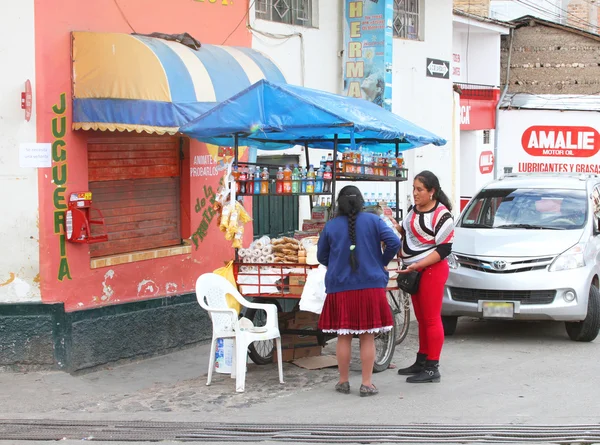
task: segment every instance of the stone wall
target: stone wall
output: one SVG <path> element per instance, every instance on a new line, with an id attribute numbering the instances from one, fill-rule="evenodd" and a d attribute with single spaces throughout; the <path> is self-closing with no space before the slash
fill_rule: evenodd
<path id="1" fill-rule="evenodd" d="M 490 0 L 453 0 L 453 7 L 466 13 L 472 14 L 484 17 L 489 17 L 490 7 Z"/>
<path id="2" fill-rule="evenodd" d="M 594 38 L 568 31 L 535 23 L 529 26 L 523 26 L 514 30 L 513 48 L 510 71 L 509 93 L 526 92 L 536 94 L 600 94 L 600 36 Z M 501 84 L 505 84 L 509 37 L 503 35 L 501 53 Z"/>

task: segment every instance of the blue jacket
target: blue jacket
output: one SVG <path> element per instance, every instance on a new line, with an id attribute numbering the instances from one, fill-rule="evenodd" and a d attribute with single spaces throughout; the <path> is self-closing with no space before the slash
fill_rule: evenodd
<path id="1" fill-rule="evenodd" d="M 358 269 L 353 273 L 350 264 L 350 240 L 348 232 L 348 219 L 344 216 L 338 216 L 327 223 L 319 238 L 317 256 L 319 262 L 328 267 L 325 282 L 327 294 L 352 290 L 358 290 L 370 288 L 386 288 L 389 280 L 389 275 L 385 268 L 397 253 L 401 244 L 399 238 L 385 223 L 381 218 L 373 214 L 362 212 L 357 215 L 356 226 L 356 243 L 355 254 L 358 261 Z M 385 249 L 382 253 L 381 242 L 385 243 Z"/>

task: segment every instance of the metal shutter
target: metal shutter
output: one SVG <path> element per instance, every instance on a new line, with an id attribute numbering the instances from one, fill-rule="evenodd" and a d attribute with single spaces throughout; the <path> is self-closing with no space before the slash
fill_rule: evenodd
<path id="1" fill-rule="evenodd" d="M 88 141 L 88 162 L 89 184 L 92 194 L 93 206 L 101 211 L 105 219 L 105 226 L 109 241 L 90 245 L 91 258 L 97 257 L 177 245 L 181 244 L 180 212 L 180 139 L 175 137 L 130 136 L 96 139 Z"/>

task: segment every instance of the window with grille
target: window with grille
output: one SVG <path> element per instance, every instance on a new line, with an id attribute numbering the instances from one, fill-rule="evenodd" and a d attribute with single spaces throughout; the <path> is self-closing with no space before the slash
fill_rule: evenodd
<path id="1" fill-rule="evenodd" d="M 313 27 L 317 25 L 313 21 L 313 10 L 317 7 L 312 4 L 317 2 L 317 0 L 255 0 L 255 8 L 256 18 L 282 23 L 307 27 Z"/>
<path id="2" fill-rule="evenodd" d="M 393 31 L 395 37 L 412 40 L 423 40 L 421 22 L 421 0 L 394 0 L 394 10 Z"/>

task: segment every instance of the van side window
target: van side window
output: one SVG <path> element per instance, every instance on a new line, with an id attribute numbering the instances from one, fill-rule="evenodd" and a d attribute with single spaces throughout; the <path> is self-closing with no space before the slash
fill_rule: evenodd
<path id="1" fill-rule="evenodd" d="M 600 216 L 600 186 L 596 186 L 593 191 L 592 194 L 592 202 L 593 210 L 596 222 Z"/>

